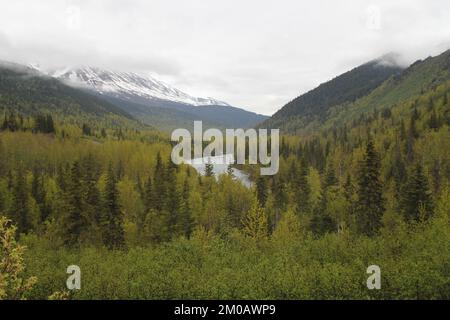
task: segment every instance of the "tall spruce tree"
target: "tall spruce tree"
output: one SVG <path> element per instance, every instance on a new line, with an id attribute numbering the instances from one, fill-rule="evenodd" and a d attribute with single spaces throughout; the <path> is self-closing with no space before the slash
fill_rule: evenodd
<path id="1" fill-rule="evenodd" d="M 104 194 L 104 212 L 102 220 L 103 236 L 103 242 L 108 248 L 113 249 L 123 248 L 125 244 L 124 231 L 123 227 L 124 219 L 119 203 L 119 194 L 117 188 L 117 183 L 114 170 L 112 164 L 110 164 L 108 169 Z"/>
<path id="2" fill-rule="evenodd" d="M 143 190 L 144 197 L 143 201 L 144 205 L 144 211 L 147 212 L 151 209 L 154 208 L 154 192 L 153 183 L 151 175 L 149 175 L 146 184 L 145 182 L 144 192 Z"/>
<path id="3" fill-rule="evenodd" d="M 12 193 L 13 200 L 12 201 L 12 205 L 10 209 L 10 216 L 17 225 L 17 230 L 18 234 L 24 233 L 28 233 L 32 228 L 32 224 L 30 214 L 28 196 L 28 189 L 26 181 L 24 169 L 20 164 L 17 170 L 16 178 L 13 184 Z"/>
<path id="4" fill-rule="evenodd" d="M 99 167 L 94 158 L 92 154 L 90 154 L 84 158 L 81 164 L 82 190 L 82 202 L 84 214 L 88 220 L 88 224 L 97 225 L 100 223 L 101 215 L 100 198 L 101 200 L 100 192 L 97 186 L 99 175 Z"/>
<path id="5" fill-rule="evenodd" d="M 182 224 L 180 220 L 180 210 L 181 196 L 179 188 L 177 182 L 177 175 L 176 177 L 177 167 L 169 158 L 167 167 L 165 180 L 167 193 L 167 196 L 165 200 L 165 207 L 167 211 L 168 217 L 168 227 L 170 238 L 182 234 Z"/>
<path id="6" fill-rule="evenodd" d="M 268 189 L 267 180 L 265 176 L 259 175 L 256 182 L 256 191 L 257 199 L 260 205 L 264 207 L 265 204 L 268 196 Z"/>
<path id="7" fill-rule="evenodd" d="M 154 175 L 154 210 L 159 211 L 165 209 L 165 206 L 167 197 L 166 186 L 166 174 L 165 172 L 166 170 L 160 153 L 158 152 L 156 160 Z"/>
<path id="8" fill-rule="evenodd" d="M 50 209 L 46 202 L 45 195 L 44 178 L 43 174 L 40 169 L 36 166 L 33 167 L 32 175 L 31 194 L 34 199 L 39 207 L 41 219 L 44 222 L 50 213 Z"/>
<path id="9" fill-rule="evenodd" d="M 55 133 L 55 128 L 53 119 L 51 115 L 49 113 L 46 117 L 46 133 Z"/>
<path id="10" fill-rule="evenodd" d="M 81 174 L 79 162 L 75 161 L 72 166 L 70 170 L 70 174 L 68 183 L 66 188 L 67 206 L 67 214 L 65 238 L 65 244 L 69 246 L 75 246 L 79 245 L 81 239 L 80 238 L 82 232 L 86 225 L 82 215 L 82 193 Z"/>
<path id="11" fill-rule="evenodd" d="M 350 174 L 348 173 L 346 177 L 346 178 L 345 182 L 343 186 L 344 190 L 344 195 L 345 199 L 349 202 L 352 201 L 354 192 L 354 187 L 352 179 Z"/>
<path id="12" fill-rule="evenodd" d="M 328 187 L 337 185 L 338 184 L 338 180 L 336 177 L 335 171 L 333 165 L 330 163 L 327 167 L 325 175 L 324 184 L 324 188 L 328 188 Z"/>
<path id="13" fill-rule="evenodd" d="M 320 196 L 320 201 L 318 207 L 314 208 L 313 215 L 311 219 L 310 224 L 313 233 L 317 235 L 321 235 L 332 232 L 336 230 L 336 225 L 332 218 L 328 209 L 329 204 L 329 196 L 331 192 L 337 192 L 338 179 L 336 177 L 333 166 L 332 167 L 331 162 L 327 167 L 325 174 L 323 186 Z"/>
<path id="14" fill-rule="evenodd" d="M 381 226 L 381 221 L 385 208 L 382 192 L 382 184 L 379 178 L 380 176 L 380 162 L 379 157 L 375 150 L 373 142 L 370 139 L 367 144 L 365 156 L 359 168 L 358 185 L 357 193 L 358 197 L 357 208 L 357 214 L 356 218 L 359 231 L 363 234 L 370 236 L 376 235 Z"/>
<path id="15" fill-rule="evenodd" d="M 309 211 L 309 199 L 311 191 L 307 178 L 309 169 L 306 162 L 303 158 L 301 161 L 300 168 L 296 170 L 297 174 L 296 172 L 294 179 L 294 187 L 296 196 L 297 208 L 300 213 L 305 213 Z"/>
<path id="16" fill-rule="evenodd" d="M 180 208 L 180 221 L 182 233 L 185 237 L 189 237 L 191 234 L 193 229 L 194 223 L 192 216 L 192 210 L 190 202 L 190 189 L 189 180 L 185 179 L 183 186 L 182 197 Z"/>
<path id="17" fill-rule="evenodd" d="M 431 194 L 428 183 L 427 177 L 424 175 L 422 166 L 419 162 L 414 169 L 413 174 L 409 178 L 404 189 L 403 210 L 404 215 L 407 221 L 418 221 L 426 219 L 430 217 L 433 211 L 433 204 Z"/>

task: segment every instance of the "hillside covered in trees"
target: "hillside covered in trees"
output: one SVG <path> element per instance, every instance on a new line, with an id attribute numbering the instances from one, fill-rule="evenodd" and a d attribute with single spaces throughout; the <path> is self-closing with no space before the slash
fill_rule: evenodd
<path id="1" fill-rule="evenodd" d="M 301 134 L 313 132 L 328 122 L 335 126 L 340 126 L 368 112 L 378 109 L 389 108 L 411 96 L 417 95 L 448 80 L 450 71 L 450 49 L 438 56 L 417 61 L 405 69 L 396 66 L 392 55 L 362 65 L 335 78 L 300 96 L 284 106 L 269 119 L 262 123 L 260 127 L 280 128 L 283 134 Z"/>
<path id="2" fill-rule="evenodd" d="M 58 80 L 38 74 L 37 72 L 22 65 L 5 62 L 0 62 L 0 112 L 3 114 L 15 114 L 23 116 L 36 116 L 39 114 L 50 114 L 61 123 L 80 125 L 87 122 L 91 126 L 96 126 L 100 123 L 99 127 L 108 128 L 114 127 L 119 128 L 143 128 L 152 129 L 148 126 L 145 126 L 141 124 L 129 114 L 111 103 L 97 97 L 82 90 L 71 87 Z"/>
<path id="3" fill-rule="evenodd" d="M 25 269 L 12 274 L 25 279 L 36 279 L 24 290 L 18 290 L 11 278 L 0 279 L 0 296 L 45 299 L 57 292 L 65 292 L 66 266 L 76 263 L 83 272 L 82 289 L 65 293 L 68 298 L 79 299 L 105 298 L 170 299 L 449 299 L 450 258 L 449 198 L 450 162 L 449 147 L 450 106 L 449 51 L 440 56 L 420 62 L 385 82 L 374 76 L 373 88 L 355 88 L 354 95 L 345 98 L 346 104 L 338 107 L 323 103 L 328 115 L 315 125 L 314 130 L 304 130 L 300 122 L 285 122 L 302 131 L 303 135 L 285 135 L 281 138 L 279 174 L 272 176 L 259 176 L 258 166 L 244 165 L 254 181 L 254 187 L 247 188 L 229 174 L 214 178 L 211 169 L 206 176 L 200 176 L 189 166 L 176 166 L 170 160 L 171 145 L 168 137 L 130 122 L 124 128 L 101 120 L 91 129 L 84 115 L 68 115 L 76 120 L 68 122 L 64 116 L 52 117 L 48 108 L 38 108 L 37 113 L 25 113 L 0 99 L 0 109 L 6 110 L 0 134 L 0 213 L 11 221 L 18 244 L 28 247 L 23 253 Z M 379 265 L 382 271 L 382 290 L 368 290 L 366 269 L 370 265 Z M 10 253 L 11 231 L 2 224 L 0 231 L 4 253 Z M 330 93 L 332 101 L 344 102 Z"/>

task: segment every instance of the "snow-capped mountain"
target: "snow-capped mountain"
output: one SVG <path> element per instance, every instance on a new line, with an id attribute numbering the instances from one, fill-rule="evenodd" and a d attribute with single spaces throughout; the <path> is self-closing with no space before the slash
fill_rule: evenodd
<path id="1" fill-rule="evenodd" d="M 167 131 L 177 128 L 191 128 L 195 120 L 200 120 L 204 122 L 204 128 L 246 128 L 251 127 L 269 117 L 239 108 L 234 107 L 224 102 L 209 98 L 198 98 L 185 93 L 149 75 L 143 75 L 131 72 L 119 72 L 93 67 L 66 68 L 49 70 L 41 67 L 37 64 L 28 64 L 28 70 L 54 78 L 66 84 L 89 92 L 112 104 L 137 119 L 156 128 Z"/>
<path id="2" fill-rule="evenodd" d="M 54 70 L 44 70 L 35 64 L 30 64 L 29 67 L 53 77 L 61 80 L 72 86 L 83 87 L 87 89 L 93 90 L 98 93 L 116 97 L 130 99 L 134 98 L 147 99 L 158 99 L 195 106 L 215 105 L 224 106 L 229 106 L 227 103 L 210 98 L 202 98 L 194 97 L 179 90 L 149 75 L 142 75 L 131 72 L 119 72 L 92 67 L 65 68 Z"/>

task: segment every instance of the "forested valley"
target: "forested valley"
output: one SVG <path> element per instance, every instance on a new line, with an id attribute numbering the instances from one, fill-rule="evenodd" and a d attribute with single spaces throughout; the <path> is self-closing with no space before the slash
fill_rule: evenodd
<path id="1" fill-rule="evenodd" d="M 0 279 L 0 298 L 42 299 L 63 297 L 69 299 L 449 299 L 450 237 L 449 220 L 450 138 L 450 81 L 446 79 L 422 88 L 420 92 L 397 99 L 395 103 L 380 105 L 341 122 L 339 109 L 313 133 L 281 136 L 279 173 L 273 176 L 260 176 L 258 166 L 243 165 L 254 182 L 252 188 L 245 187 L 230 174 L 201 176 L 190 166 L 173 164 L 170 160 L 172 145 L 168 136 L 128 119 L 122 121 L 88 122 L 86 114 L 70 115 L 70 122 L 61 113 L 55 117 L 45 108 L 38 110 L 13 109 L 14 103 L 3 99 L 0 139 L 0 232 L 2 251 L 0 270 L 7 270 Z M 66 267 L 73 264 L 80 266 L 82 273 L 82 289 L 68 292 L 66 288 Z M 379 265 L 382 271 L 382 290 L 368 290 L 366 286 L 368 265 Z"/>

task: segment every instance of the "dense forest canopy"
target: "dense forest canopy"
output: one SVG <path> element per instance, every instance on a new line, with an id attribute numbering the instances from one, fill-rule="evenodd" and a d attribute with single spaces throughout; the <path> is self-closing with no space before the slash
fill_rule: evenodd
<path id="1" fill-rule="evenodd" d="M 23 252 L 26 268 L 17 273 L 24 279 L 33 279 L 22 295 L 26 298 L 46 298 L 57 292 L 64 292 L 67 266 L 76 262 L 83 270 L 83 289 L 69 294 L 70 298 L 218 298 L 236 299 L 387 298 L 392 299 L 449 298 L 448 282 L 450 275 L 449 224 L 450 138 L 450 80 L 443 61 L 448 61 L 448 52 L 436 60 L 430 59 L 385 82 L 367 94 L 366 87 L 353 96 L 366 95 L 347 105 L 331 109 L 315 130 L 301 135 L 285 135 L 281 138 L 279 174 L 272 176 L 259 176 L 259 167 L 247 165 L 240 167 L 250 173 L 255 185 L 249 189 L 234 178 L 232 172 L 216 177 L 210 167 L 207 175 L 201 176 L 191 167 L 170 162 L 171 144 L 168 137 L 111 110 L 103 115 L 83 107 L 60 109 L 58 103 L 76 106 L 79 100 L 62 100 L 54 104 L 46 98 L 41 101 L 38 94 L 29 96 L 12 90 L 0 91 L 0 108 L 3 112 L 0 124 L 0 213 L 15 226 L 14 232 L 2 219 L 0 238 L 5 239 L 3 252 L 9 252 L 14 243 L 10 234 L 29 249 Z M 379 265 L 383 271 L 383 291 L 369 291 L 365 285 L 366 269 L 371 264 Z M 0 291 L 15 297 L 14 283 L 0 279 Z M 9 75 L 1 72 L 0 83 L 4 87 Z"/>
<path id="2" fill-rule="evenodd" d="M 403 70 L 391 62 L 387 64 L 381 60 L 376 60 L 358 67 L 335 78 L 300 96 L 284 106 L 269 119 L 262 123 L 260 127 L 280 128 L 284 134 L 307 134 L 312 133 L 324 126 L 340 127 L 353 120 L 377 109 L 389 108 L 413 96 L 419 95 L 430 89 L 448 81 L 450 74 L 450 49 L 439 55 L 415 62 L 409 67 Z"/>

